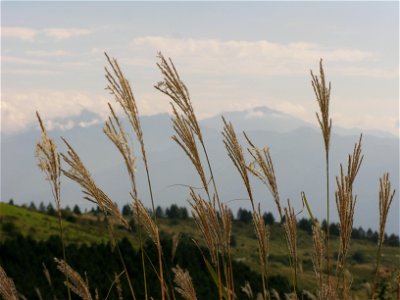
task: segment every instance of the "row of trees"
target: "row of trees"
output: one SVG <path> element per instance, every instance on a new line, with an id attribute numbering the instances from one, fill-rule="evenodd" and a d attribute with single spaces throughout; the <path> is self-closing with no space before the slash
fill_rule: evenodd
<path id="1" fill-rule="evenodd" d="M 155 212 L 157 218 L 179 219 L 184 220 L 190 218 L 189 213 L 186 207 L 180 207 L 173 203 L 171 206 L 164 209 L 160 206 L 157 206 Z M 379 235 L 378 232 L 371 229 L 366 230 L 361 227 L 357 228 L 353 228 L 351 238 L 369 240 L 375 243 L 378 242 Z M 41 201 L 38 207 L 32 202 L 28 205 L 30 206 L 22 205 L 23 207 L 27 207 L 32 210 L 39 211 L 51 215 L 55 215 L 56 212 L 52 204 L 45 205 Z M 78 215 L 83 214 L 79 206 L 75 204 L 72 209 L 68 205 L 62 210 L 64 218 L 70 221 L 75 221 L 73 214 Z M 252 223 L 252 212 L 244 208 L 239 208 L 236 215 L 236 220 L 243 223 Z M 298 228 L 312 235 L 312 220 L 310 219 L 303 218 L 298 221 Z M 400 240 L 398 235 L 394 234 L 385 234 L 384 240 L 386 245 L 393 246 L 400 246 Z M 265 212 L 263 215 L 264 222 L 268 225 L 273 225 L 276 221 L 274 215 L 270 212 Z M 329 223 L 329 231 L 332 236 L 339 236 L 340 232 L 339 223 Z M 122 216 L 133 218 L 133 212 L 130 205 L 127 204 L 122 207 Z M 97 215 L 100 211 L 98 207 L 96 208 L 91 208 L 90 213 Z M 323 220 L 321 224 L 322 229 L 326 232 L 327 226 L 326 220 Z M 14 205 L 12 198 L 8 203 Z M 85 214 L 87 211 L 85 208 Z"/>

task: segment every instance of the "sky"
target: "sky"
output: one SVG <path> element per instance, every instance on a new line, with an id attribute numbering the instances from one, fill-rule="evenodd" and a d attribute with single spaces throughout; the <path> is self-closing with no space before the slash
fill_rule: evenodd
<path id="1" fill-rule="evenodd" d="M 77 124 L 67 121 L 87 110 L 97 115 L 93 122 L 103 121 L 108 115 L 106 102 L 113 100 L 105 89 L 104 67 L 106 63 L 104 51 L 117 58 L 133 87 L 140 113 L 148 115 L 171 111 L 168 99 L 152 86 L 162 79 L 156 64 L 158 51 L 172 58 L 183 80 L 189 89 L 195 110 L 201 119 L 226 111 L 249 109 L 260 106 L 267 106 L 316 124 L 315 112 L 318 108 L 310 81 L 310 69 L 317 73 L 319 60 L 323 58 L 326 76 L 332 82 L 331 113 L 334 126 L 380 130 L 399 136 L 399 2 L 150 2 L 7 2 L 1 1 L 1 134 L 13 135 L 37 126 L 34 111 L 38 110 L 51 128 L 66 128 L 90 125 L 85 123 Z"/>

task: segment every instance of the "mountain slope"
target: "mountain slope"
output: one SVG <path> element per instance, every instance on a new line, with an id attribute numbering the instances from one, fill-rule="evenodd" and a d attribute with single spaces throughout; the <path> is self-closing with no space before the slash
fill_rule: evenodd
<path id="1" fill-rule="evenodd" d="M 265 108 L 256 108 L 254 113 L 262 112 L 263 116 L 251 121 L 247 116 L 249 111 L 229 113 L 225 114 L 226 118 L 233 123 L 242 141 L 241 128 L 245 130 L 256 145 L 270 147 L 282 200 L 290 197 L 297 210 L 301 210 L 300 191 L 306 191 L 315 215 L 322 220 L 325 214 L 325 171 L 323 143 L 319 128 L 279 112 Z M 182 205 L 187 204 L 188 192 L 187 185 L 197 187 L 201 185 L 192 165 L 184 153 L 170 138 L 173 133 L 168 114 L 141 117 L 156 203 L 165 206 L 175 203 Z M 65 131 L 53 130 L 50 135 L 55 137 L 61 151 L 66 150 L 58 137 L 62 135 L 73 145 L 99 185 L 120 205 L 130 202 L 128 177 L 119 153 L 102 132 L 102 123 L 83 128 L 77 127 Z M 1 198 L 6 201 L 12 197 L 18 203 L 41 202 L 52 202 L 48 184 L 37 167 L 34 157 L 35 143 L 40 136 L 37 129 L 17 135 L 2 138 L 2 183 Z M 390 172 L 393 187 L 399 191 L 399 139 L 364 134 L 363 143 L 364 161 L 355 184 L 355 192 L 358 196 L 355 217 L 355 225 L 376 229 L 378 225 L 378 179 L 385 172 Z M 234 211 L 239 207 L 249 207 L 249 202 L 245 200 L 247 195 L 238 175 L 227 155 L 222 142 L 222 122 L 218 116 L 201 122 L 208 151 L 222 199 L 227 202 Z M 335 185 L 334 177 L 339 173 L 339 164 L 347 162 L 347 154 L 351 152 L 359 136 L 333 134 L 331 144 L 331 203 L 332 219 L 337 221 L 334 197 Z M 63 177 L 62 188 L 62 202 L 71 205 L 78 203 L 83 207 L 89 207 L 90 203 L 83 201 L 79 186 Z M 275 212 L 274 204 L 265 186 L 252 179 L 256 200 L 261 203 L 263 209 Z M 149 207 L 150 205 L 146 178 L 142 162 L 138 157 L 137 178 L 139 195 Z M 398 192 L 386 227 L 389 233 L 399 233 L 399 212 Z M 134 136 L 126 119 L 122 119 L 133 140 Z M 135 153 L 140 156 L 140 148 L 134 143 Z M 281 116 L 274 119 L 273 115 Z"/>

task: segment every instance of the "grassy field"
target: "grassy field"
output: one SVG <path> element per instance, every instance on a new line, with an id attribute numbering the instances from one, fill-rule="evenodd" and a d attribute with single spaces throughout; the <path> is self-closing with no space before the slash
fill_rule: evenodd
<path id="1" fill-rule="evenodd" d="M 19 232 L 25 236 L 29 236 L 37 240 L 46 240 L 52 235 L 58 235 L 58 221 L 56 217 L 21 207 L 0 203 L 0 241 L 10 237 L 10 226 L 12 227 L 11 232 Z M 366 294 L 364 283 L 372 280 L 374 264 L 376 255 L 376 244 L 369 241 L 352 239 L 349 256 L 349 269 L 353 282 L 352 287 L 356 295 L 364 298 Z M 63 220 L 66 243 L 86 244 L 107 242 L 109 238 L 107 227 L 99 217 L 89 214 L 74 215 L 77 219 L 73 222 Z M 235 240 L 235 244 L 232 249 L 234 259 L 243 262 L 255 271 L 259 272 L 258 261 L 257 242 L 252 223 L 246 224 L 238 221 L 234 221 L 232 234 Z M 270 275 L 282 275 L 290 277 L 291 271 L 288 261 L 288 252 L 282 227 L 278 224 L 270 225 L 269 266 Z M 300 268 L 302 275 L 299 283 L 301 287 L 310 290 L 315 289 L 315 278 L 312 261 L 313 245 L 311 235 L 304 231 L 298 229 L 298 241 Z M 186 234 L 201 242 L 201 237 L 192 219 L 180 220 L 158 219 L 160 231 L 171 236 L 175 234 Z M 383 251 L 382 264 L 383 276 L 389 280 L 400 268 L 400 248 L 384 246 Z M 132 242 L 134 246 L 138 247 L 138 241 L 126 230 L 116 226 L 117 237 L 128 237 Z M 338 248 L 338 238 L 332 237 L 332 253 Z"/>

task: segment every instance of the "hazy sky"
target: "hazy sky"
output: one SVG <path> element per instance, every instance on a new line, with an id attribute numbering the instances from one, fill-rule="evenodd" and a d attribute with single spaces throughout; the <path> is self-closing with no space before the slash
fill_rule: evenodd
<path id="1" fill-rule="evenodd" d="M 75 126 L 73 123 L 57 123 L 57 119 L 77 116 L 85 109 L 98 114 L 100 120 L 107 115 L 106 101 L 112 101 L 105 89 L 103 50 L 118 59 L 131 82 L 141 114 L 152 114 L 170 111 L 168 100 L 152 87 L 161 77 L 156 65 L 158 50 L 173 58 L 182 78 L 189 88 L 195 108 L 201 118 L 214 115 L 222 111 L 239 110 L 265 105 L 316 123 L 315 114 L 317 107 L 310 82 L 309 69 L 317 71 L 319 59 L 323 57 L 327 78 L 332 81 L 332 99 L 331 112 L 335 126 L 384 130 L 399 135 L 399 2 L 393 2 L 130 2 L 6 2 L 2 1 L 1 43 L 2 90 L 1 97 L 2 133 L 12 134 L 36 125 L 34 111 L 39 110 L 44 118 L 53 121 L 51 126 Z"/>

